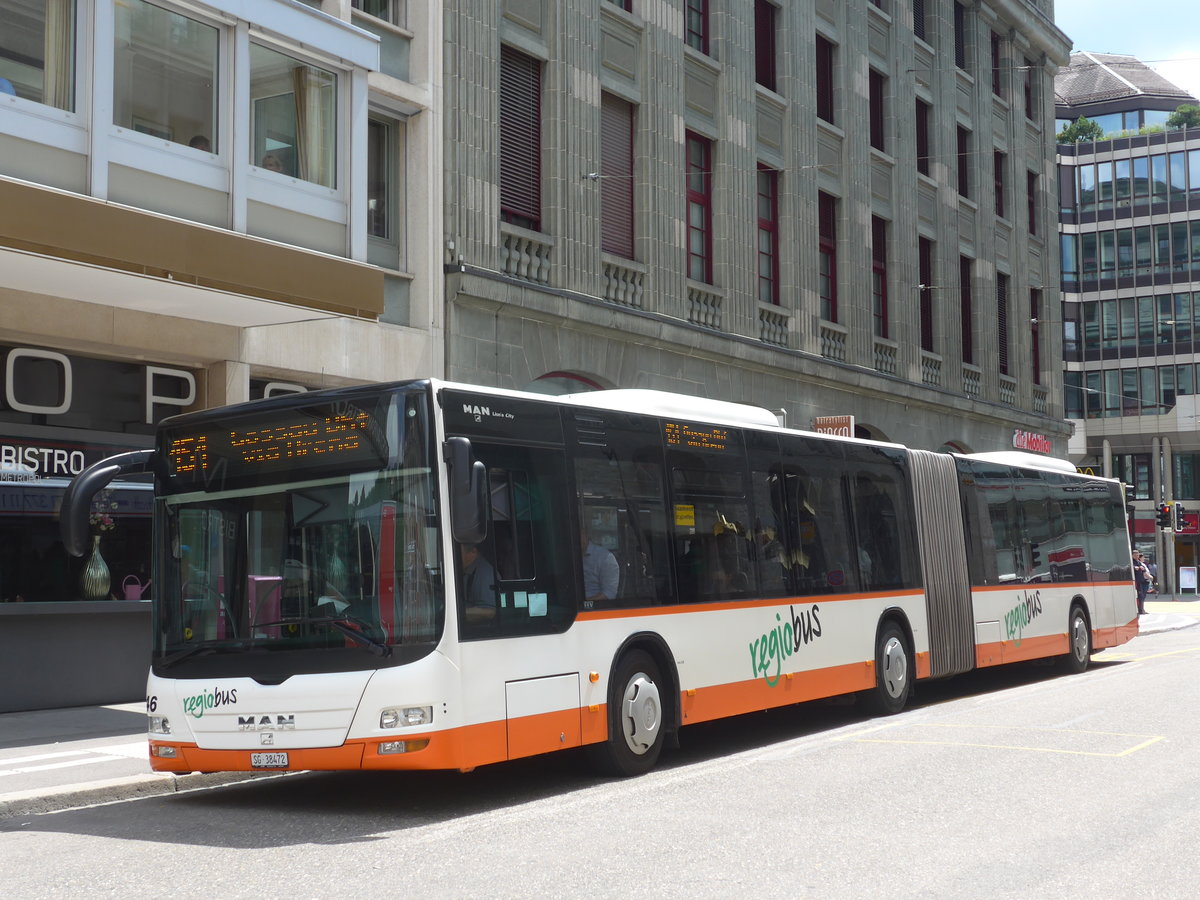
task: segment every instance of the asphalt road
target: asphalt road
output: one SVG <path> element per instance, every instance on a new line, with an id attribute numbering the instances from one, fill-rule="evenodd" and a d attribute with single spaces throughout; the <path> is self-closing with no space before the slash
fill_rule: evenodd
<path id="1" fill-rule="evenodd" d="M 1066 677 L 1043 665 L 1008 668 L 923 687 L 915 707 L 896 717 L 868 720 L 853 705 L 815 704 L 690 728 L 656 771 L 634 780 L 597 780 L 569 753 L 460 773 L 301 773 L 242 784 L 12 819 L 0 824 L 0 884 L 6 897 L 275 897 L 279 896 L 588 897 L 1194 897 L 1199 824 L 1196 751 L 1200 629 L 1144 635 L 1096 658 L 1088 673 Z"/>

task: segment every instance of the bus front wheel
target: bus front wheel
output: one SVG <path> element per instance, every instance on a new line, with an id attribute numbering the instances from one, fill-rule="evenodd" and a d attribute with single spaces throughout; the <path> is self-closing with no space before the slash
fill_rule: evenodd
<path id="1" fill-rule="evenodd" d="M 625 777 L 642 774 L 654 766 L 661 751 L 664 739 L 663 724 L 664 709 L 659 685 L 662 681 L 658 665 L 646 651 L 634 650 L 621 658 L 614 670 L 610 686 L 608 711 L 609 729 L 608 740 L 589 749 L 593 764 L 601 773 Z"/>
<path id="2" fill-rule="evenodd" d="M 893 715 L 904 709 L 912 690 L 912 676 L 913 668 L 907 638 L 902 628 L 894 621 L 887 621 L 880 630 L 877 641 L 875 658 L 876 686 L 860 695 L 865 706 L 872 713 L 878 715 Z"/>
<path id="3" fill-rule="evenodd" d="M 1082 673 L 1088 668 L 1091 652 L 1091 639 L 1088 621 L 1082 607 L 1077 603 L 1071 606 L 1068 631 L 1069 651 L 1061 660 L 1067 671 L 1074 674 Z"/>

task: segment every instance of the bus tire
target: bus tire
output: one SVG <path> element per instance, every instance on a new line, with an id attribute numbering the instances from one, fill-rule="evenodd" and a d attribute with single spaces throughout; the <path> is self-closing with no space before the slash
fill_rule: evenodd
<path id="1" fill-rule="evenodd" d="M 627 777 L 643 774 L 655 765 L 664 743 L 664 706 L 659 686 L 663 683 L 658 665 L 650 654 L 642 650 L 634 650 L 621 657 L 612 674 L 608 708 L 608 738 L 605 742 L 590 746 L 589 753 L 593 766 L 603 774 Z"/>
<path id="2" fill-rule="evenodd" d="M 1091 652 L 1091 636 L 1087 617 L 1082 606 L 1078 603 L 1073 603 L 1069 615 L 1068 642 L 1068 653 L 1061 657 L 1061 662 L 1066 671 L 1073 674 L 1083 673 L 1089 666 Z"/>
<path id="3" fill-rule="evenodd" d="M 907 637 L 899 624 L 893 620 L 887 620 L 880 629 L 877 641 L 875 656 L 876 684 L 874 688 L 862 693 L 860 699 L 867 710 L 874 715 L 893 715 L 903 710 L 910 696 L 912 689 L 913 664 Z"/>

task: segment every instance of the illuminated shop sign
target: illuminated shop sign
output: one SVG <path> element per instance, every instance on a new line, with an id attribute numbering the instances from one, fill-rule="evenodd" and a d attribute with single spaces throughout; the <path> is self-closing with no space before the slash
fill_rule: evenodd
<path id="1" fill-rule="evenodd" d="M 1021 430 L 1015 430 L 1012 443 L 1015 449 L 1044 454 L 1051 454 L 1052 448 L 1051 440 L 1044 435 Z"/>

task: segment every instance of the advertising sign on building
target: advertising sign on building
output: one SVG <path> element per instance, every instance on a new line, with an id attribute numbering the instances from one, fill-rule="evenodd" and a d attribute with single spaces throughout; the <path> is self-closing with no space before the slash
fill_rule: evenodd
<path id="1" fill-rule="evenodd" d="M 1013 448 L 1035 453 L 1048 454 L 1052 451 L 1051 440 L 1044 435 L 1017 429 L 1013 433 Z"/>
<path id="2" fill-rule="evenodd" d="M 852 437 L 854 433 L 854 415 L 840 415 L 836 416 L 813 417 L 812 422 L 812 430 L 816 432 L 846 437 Z"/>

